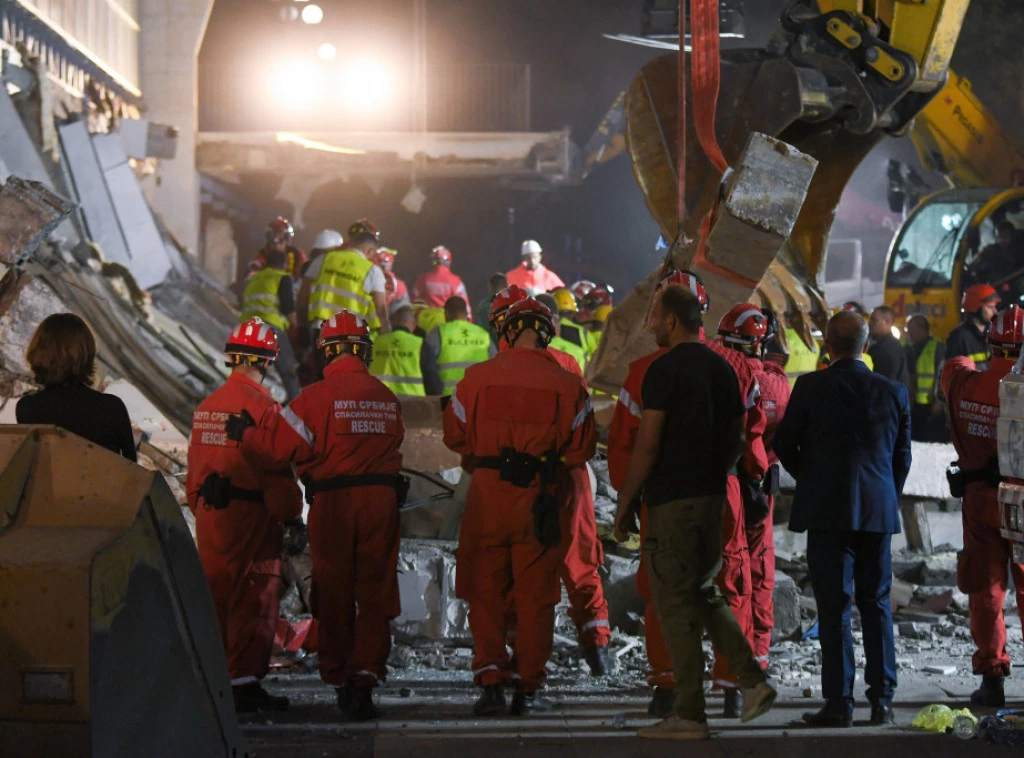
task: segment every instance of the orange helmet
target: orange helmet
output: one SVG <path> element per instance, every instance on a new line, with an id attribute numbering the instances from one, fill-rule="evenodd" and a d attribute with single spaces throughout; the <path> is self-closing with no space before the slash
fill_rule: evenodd
<path id="1" fill-rule="evenodd" d="M 366 320 L 358 315 L 343 309 L 334 315 L 322 325 L 317 345 L 325 353 L 325 357 L 335 357 L 343 353 L 349 353 L 362 359 L 368 365 L 372 358 L 372 342 Z"/>
<path id="2" fill-rule="evenodd" d="M 490 324 L 494 329 L 499 330 L 504 322 L 507 312 L 512 305 L 529 298 L 529 294 L 520 286 L 514 284 L 497 293 L 494 297 L 490 307 L 488 320 Z"/>
<path id="3" fill-rule="evenodd" d="M 527 329 L 532 329 L 538 334 L 540 343 L 546 347 L 555 335 L 555 327 L 551 311 L 534 298 L 527 297 L 511 305 L 507 310 L 501 325 L 501 332 L 510 345 L 514 345 L 521 333 Z"/>
<path id="4" fill-rule="evenodd" d="M 1024 343 L 1024 309 L 1014 304 L 996 314 L 992 320 L 988 335 L 988 342 L 992 347 L 1019 351 Z"/>
<path id="5" fill-rule="evenodd" d="M 658 291 L 669 286 L 680 286 L 689 291 L 697 298 L 700 304 L 702 313 L 706 313 L 710 304 L 710 299 L 702 279 L 696 274 L 687 270 L 678 270 L 671 273 L 662 279 L 658 286 Z"/>
<path id="6" fill-rule="evenodd" d="M 259 318 L 255 317 L 236 326 L 227 340 L 224 352 L 229 358 L 229 365 L 272 363 L 277 359 L 279 350 L 277 337 L 273 329 Z"/>
<path id="7" fill-rule="evenodd" d="M 452 262 L 452 252 L 441 244 L 432 249 L 431 254 L 431 261 L 435 264 L 442 264 L 448 266 L 450 266 Z"/>
<path id="8" fill-rule="evenodd" d="M 271 243 L 278 242 L 290 242 L 294 236 L 294 229 L 291 223 L 285 217 L 279 216 L 269 223 L 266 235 L 266 240 Z"/>
<path id="9" fill-rule="evenodd" d="M 1001 299 L 994 288 L 988 284 L 976 284 L 969 287 L 964 293 L 962 301 L 962 310 L 966 313 L 975 313 L 979 311 L 987 304 L 997 304 L 1001 302 Z"/>
<path id="10" fill-rule="evenodd" d="M 756 346 L 767 337 L 769 332 L 769 321 L 764 312 L 750 303 L 744 303 L 736 306 L 723 316 L 718 327 L 718 333 L 725 344 L 737 346 Z"/>

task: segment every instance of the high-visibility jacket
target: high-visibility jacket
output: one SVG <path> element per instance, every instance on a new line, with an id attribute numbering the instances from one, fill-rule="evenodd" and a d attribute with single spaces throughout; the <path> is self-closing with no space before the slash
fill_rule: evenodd
<path id="1" fill-rule="evenodd" d="M 369 322 L 372 331 L 379 326 L 375 305 L 370 294 L 365 291 L 363 284 L 373 265 L 362 253 L 353 250 L 327 252 L 319 275 L 312 285 L 309 307 L 309 319 L 316 321 L 326 321 L 343 308 L 363 317 Z"/>
<path id="2" fill-rule="evenodd" d="M 584 346 L 589 356 L 593 356 L 597 350 L 601 340 L 602 332 L 595 330 L 583 329 Z"/>
<path id="3" fill-rule="evenodd" d="M 795 329 L 787 328 L 785 332 L 789 350 L 789 356 L 785 369 L 788 378 L 791 385 L 795 385 L 797 378 L 802 375 L 816 371 L 818 367 L 818 351 L 808 347 Z"/>
<path id="4" fill-rule="evenodd" d="M 277 268 L 264 268 L 252 275 L 246 285 L 243 296 L 240 320 L 244 322 L 254 317 L 258 317 L 267 323 L 283 331 L 287 331 L 289 324 L 287 318 L 281 313 L 278 292 L 282 279 L 289 276 L 288 272 Z"/>
<path id="5" fill-rule="evenodd" d="M 445 393 L 449 394 L 463 377 L 467 368 L 473 365 L 487 360 L 490 356 L 491 340 L 489 332 L 481 327 L 462 320 L 457 320 L 441 324 L 438 328 L 440 340 L 440 349 L 437 361 L 438 373 L 443 383 Z"/>
<path id="6" fill-rule="evenodd" d="M 382 335 L 375 341 L 369 371 L 398 396 L 425 396 L 425 391 L 420 359 L 423 338 L 398 327 L 391 332 Z"/>
<path id="7" fill-rule="evenodd" d="M 549 347 L 567 354 L 573 358 L 579 365 L 581 371 L 585 371 L 587 360 L 587 353 L 581 346 L 573 343 L 559 336 L 551 340 Z"/>
<path id="8" fill-rule="evenodd" d="M 443 308 L 429 307 L 421 309 L 417 316 L 417 326 L 424 334 L 428 334 L 435 328 L 440 326 L 445 323 L 446 317 Z"/>
<path id="9" fill-rule="evenodd" d="M 987 340 L 987 329 L 981 332 L 976 328 L 972 319 L 968 319 L 952 330 L 946 339 L 946 361 L 956 357 L 969 357 L 979 371 L 987 370 L 991 357 L 991 352 Z"/>
<path id="10" fill-rule="evenodd" d="M 561 321 L 560 330 L 560 334 L 561 338 L 582 348 L 586 354 L 588 350 L 588 346 L 584 328 L 581 326 L 569 320 L 567 316 L 563 316 Z"/>
<path id="11" fill-rule="evenodd" d="M 918 356 L 915 366 L 915 371 L 917 379 L 917 387 L 914 402 L 922 405 L 931 404 L 935 401 L 936 391 L 937 349 L 940 343 L 937 338 L 931 337 Z"/>

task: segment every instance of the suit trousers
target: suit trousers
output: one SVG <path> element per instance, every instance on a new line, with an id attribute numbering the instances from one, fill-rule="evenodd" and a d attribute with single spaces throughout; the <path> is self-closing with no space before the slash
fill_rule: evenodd
<path id="1" fill-rule="evenodd" d="M 822 664 L 822 690 L 827 705 L 834 710 L 851 712 L 854 700 L 855 661 L 851 625 L 852 602 L 856 601 L 861 617 L 866 664 L 864 674 L 868 700 L 874 705 L 889 706 L 897 684 L 894 638 L 890 594 L 892 583 L 890 534 L 848 531 L 812 531 L 808 533 L 807 554 L 810 574 L 818 611 Z"/>

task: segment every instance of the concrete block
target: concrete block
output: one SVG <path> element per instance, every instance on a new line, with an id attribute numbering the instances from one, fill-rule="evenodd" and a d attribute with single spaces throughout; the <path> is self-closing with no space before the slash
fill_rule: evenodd
<path id="1" fill-rule="evenodd" d="M 55 313 L 66 312 L 68 309 L 52 290 L 39 280 L 27 274 L 23 274 L 19 279 L 9 305 L 0 317 L 0 365 L 7 370 L 23 377 L 31 377 L 31 370 L 25 359 L 25 353 L 36 328 L 43 319 Z"/>
<path id="2" fill-rule="evenodd" d="M 391 625 L 397 639 L 404 642 L 469 640 L 468 609 L 465 603 L 455 597 L 455 560 L 453 543 L 403 540 L 399 558 L 398 574 L 402 613 Z"/>
<path id="3" fill-rule="evenodd" d="M 776 571 L 773 595 L 774 609 L 774 624 L 773 639 L 788 639 L 801 630 L 801 611 L 800 592 L 794 580 L 785 573 Z"/>
<path id="4" fill-rule="evenodd" d="M 933 549 L 928 515 L 923 502 L 904 500 L 900 505 L 900 509 L 903 527 L 908 546 L 912 549 L 930 554 Z"/>

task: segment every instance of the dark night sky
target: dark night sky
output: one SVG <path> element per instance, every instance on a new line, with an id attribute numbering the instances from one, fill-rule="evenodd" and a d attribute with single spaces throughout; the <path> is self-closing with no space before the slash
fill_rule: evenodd
<path id="1" fill-rule="evenodd" d="M 307 247 L 318 230 L 327 226 L 343 230 L 351 220 L 366 214 L 380 226 L 388 243 L 400 250 L 396 271 L 409 281 L 425 267 L 428 250 L 441 242 L 454 250 L 456 271 L 464 277 L 474 299 L 482 295 L 487 274 L 517 264 L 519 239 L 535 237 L 546 247 L 548 263 L 570 281 L 580 274 L 610 281 L 623 291 L 647 274 L 657 261 L 652 248 L 659 234 L 633 178 L 629 159 L 624 156 L 598 169 L 580 186 L 535 193 L 496 188 L 493 183 L 464 180 L 421 182 L 429 199 L 419 216 L 406 212 L 398 203 L 409 187 L 407 180 L 387 182 L 376 196 L 362 181 L 321 187 L 308 205 L 298 241 Z M 577 145 L 585 142 L 616 95 L 627 87 L 641 66 L 659 52 L 603 39 L 603 32 L 640 33 L 641 0 L 428 0 L 428 55 L 430 63 L 529 63 L 532 67 L 532 129 L 540 131 L 570 128 Z M 379 52 L 400 61 L 411 55 L 412 3 L 407 0 L 318 0 L 326 14 L 320 27 L 280 23 L 276 15 L 287 2 L 264 0 L 217 0 L 200 57 L 201 68 L 229 62 L 258 64 L 315 48 L 321 41 L 333 41 L 342 51 Z M 761 46 L 773 29 L 784 0 L 746 0 L 747 39 L 743 46 Z M 887 152 L 899 148 L 890 141 L 859 170 L 853 182 L 862 193 L 878 198 L 885 193 L 884 167 Z M 290 212 L 289 207 L 272 204 L 273 182 L 248 182 L 247 197 L 273 212 Z M 509 227 L 509 208 L 515 208 L 515 224 Z M 885 256 L 883 239 L 873 257 Z"/>

